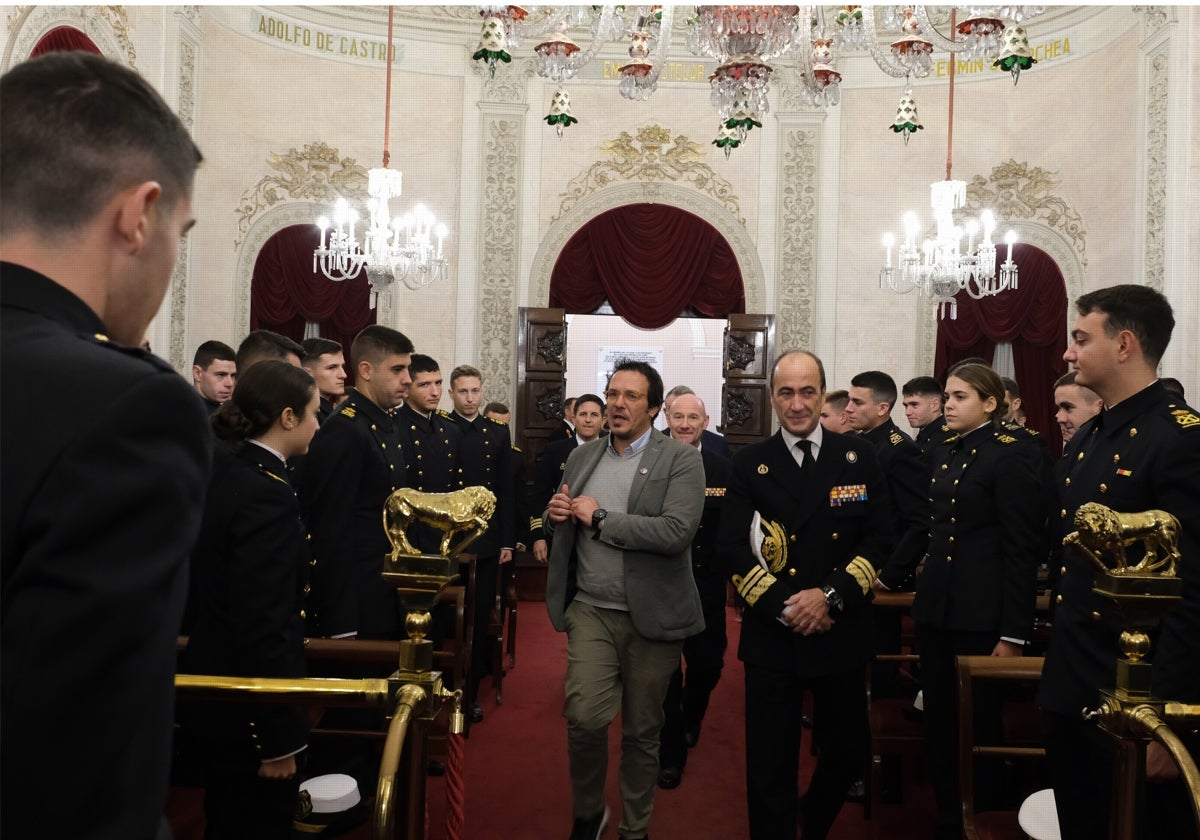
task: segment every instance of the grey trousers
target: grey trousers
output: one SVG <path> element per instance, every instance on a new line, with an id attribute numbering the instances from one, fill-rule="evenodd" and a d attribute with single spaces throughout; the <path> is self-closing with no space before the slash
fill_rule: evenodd
<path id="1" fill-rule="evenodd" d="M 665 642 L 646 639 L 636 632 L 627 612 L 595 607 L 575 600 L 568 607 L 565 614 L 568 638 L 564 714 L 568 727 L 568 748 L 575 818 L 592 818 L 605 808 L 604 786 L 607 772 L 608 728 L 619 710 L 622 716 L 622 743 L 619 778 L 623 812 L 619 830 L 622 837 L 637 838 L 645 836 L 651 816 L 659 766 L 659 736 L 664 720 L 663 703 L 670 678 L 679 664 L 682 640 Z"/>

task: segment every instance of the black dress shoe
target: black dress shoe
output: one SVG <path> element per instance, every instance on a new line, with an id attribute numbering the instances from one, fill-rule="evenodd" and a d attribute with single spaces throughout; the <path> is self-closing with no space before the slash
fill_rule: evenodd
<path id="1" fill-rule="evenodd" d="M 657 783 L 660 788 L 667 789 L 672 789 L 676 788 L 681 784 L 682 774 L 682 767 L 668 766 L 660 769 L 658 776 Z"/>
<path id="2" fill-rule="evenodd" d="M 695 729 L 689 729 L 685 731 L 683 736 L 685 745 L 689 748 L 693 748 L 697 745 L 700 735 L 699 727 Z"/>
<path id="3" fill-rule="evenodd" d="M 482 722 L 484 718 L 484 712 L 479 704 L 473 704 L 469 710 L 469 718 L 472 724 Z"/>

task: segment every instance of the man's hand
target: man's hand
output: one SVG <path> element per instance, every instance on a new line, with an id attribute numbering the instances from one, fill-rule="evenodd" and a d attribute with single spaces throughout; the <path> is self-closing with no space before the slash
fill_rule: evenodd
<path id="1" fill-rule="evenodd" d="M 262 778 L 280 780 L 290 779 L 296 774 L 297 770 L 295 755 L 279 759 L 261 762 L 257 775 Z"/>
<path id="2" fill-rule="evenodd" d="M 547 515 L 551 522 L 558 524 L 566 521 L 571 517 L 572 511 L 572 501 L 569 495 L 569 489 L 567 485 L 563 484 L 560 491 L 552 496 L 548 504 Z"/>
<path id="3" fill-rule="evenodd" d="M 590 527 L 592 523 L 592 515 L 595 510 L 599 509 L 599 503 L 592 497 L 581 495 L 572 500 L 572 514 L 578 523 L 585 526 Z"/>
<path id="4" fill-rule="evenodd" d="M 1178 768 L 1170 754 L 1166 749 L 1156 742 L 1152 742 L 1147 746 L 1146 757 L 1146 777 L 1149 782 L 1163 782 L 1170 781 L 1178 777 L 1179 773 Z"/>
<path id="5" fill-rule="evenodd" d="M 513 558 L 513 550 L 509 548 L 504 548 L 500 550 L 499 557 L 499 564 L 504 564 L 512 562 Z"/>
<path id="6" fill-rule="evenodd" d="M 534 540 L 532 550 L 535 560 L 540 563 L 545 564 L 548 559 L 548 544 L 546 540 L 542 539 Z"/>
<path id="7" fill-rule="evenodd" d="M 1001 639 L 996 645 L 990 656 L 1007 657 L 1018 657 L 1023 655 L 1023 650 L 1022 646 Z"/>
<path id="8" fill-rule="evenodd" d="M 785 602 L 784 617 L 793 631 L 807 636 L 827 632 L 833 625 L 833 620 L 829 613 L 822 589 L 810 588 L 793 594 Z"/>

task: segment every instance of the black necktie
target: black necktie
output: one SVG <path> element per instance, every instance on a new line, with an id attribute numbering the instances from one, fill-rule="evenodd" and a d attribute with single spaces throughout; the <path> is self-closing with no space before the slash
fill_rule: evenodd
<path id="1" fill-rule="evenodd" d="M 809 440 L 800 440 L 795 444 L 801 451 L 803 456 L 800 466 L 802 475 L 809 475 L 812 473 L 814 458 L 812 451 L 812 442 Z"/>

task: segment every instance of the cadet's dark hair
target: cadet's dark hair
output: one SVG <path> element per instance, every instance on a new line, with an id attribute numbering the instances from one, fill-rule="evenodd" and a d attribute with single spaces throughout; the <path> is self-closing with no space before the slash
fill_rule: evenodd
<path id="1" fill-rule="evenodd" d="M 410 339 L 399 331 L 380 325 L 371 325 L 364 328 L 353 341 L 351 348 L 352 363 L 356 369 L 362 360 L 378 366 L 389 355 L 413 353 L 414 347 Z"/>
<path id="2" fill-rule="evenodd" d="M 440 372 L 440 367 L 437 361 L 428 355 L 413 353 L 411 359 L 409 370 L 410 375 L 414 377 L 419 374 L 426 373 L 435 373 Z"/>
<path id="3" fill-rule="evenodd" d="M 953 373 L 959 367 L 969 364 L 979 364 L 987 367 L 991 367 L 990 363 L 981 357 L 967 357 L 951 364 L 947 371 L 947 377 Z"/>
<path id="4" fill-rule="evenodd" d="M 824 403 L 839 412 L 844 411 L 849 401 L 849 395 L 847 390 L 838 390 L 827 392 L 824 399 Z"/>
<path id="5" fill-rule="evenodd" d="M 944 390 L 939 382 L 933 376 L 918 376 L 905 383 L 902 388 L 902 393 L 904 397 L 917 395 L 924 396 L 937 396 L 940 400 L 943 396 Z"/>
<path id="6" fill-rule="evenodd" d="M 869 389 L 872 395 L 872 399 L 877 403 L 887 403 L 890 408 L 896 406 L 897 390 L 894 379 L 889 375 L 881 371 L 874 370 L 862 372 L 854 376 L 851 381 L 851 386 Z"/>
<path id="7" fill-rule="evenodd" d="M 465 377 L 473 377 L 479 379 L 481 384 L 483 383 L 483 375 L 479 369 L 470 365 L 459 365 L 452 370 L 449 379 L 452 389 L 456 380 Z"/>
<path id="8" fill-rule="evenodd" d="M 975 390 L 981 400 L 985 401 L 989 397 L 995 397 L 998 408 L 988 417 L 994 424 L 999 424 L 1007 412 L 1008 404 L 1006 400 L 1004 387 L 1000 377 L 989 365 L 970 363 L 956 366 L 948 375 L 959 379 Z"/>
<path id="9" fill-rule="evenodd" d="M 1063 386 L 1076 384 L 1076 375 L 1075 371 L 1068 371 L 1068 372 L 1059 377 L 1054 383 L 1052 387 L 1056 389 Z"/>
<path id="10" fill-rule="evenodd" d="M 304 339 L 301 343 L 302 351 L 301 362 L 305 367 L 314 366 L 322 355 L 343 353 L 343 347 L 339 342 L 321 337 L 311 337 Z"/>
<path id="11" fill-rule="evenodd" d="M 217 438 L 236 449 L 267 432 L 285 409 L 290 407 L 298 415 L 302 415 L 314 395 L 316 387 L 313 377 L 305 370 L 284 361 L 265 360 L 255 364 L 243 374 L 239 375 L 232 396 L 212 417 L 211 422 Z"/>
<path id="12" fill-rule="evenodd" d="M 171 209 L 180 198 L 190 194 L 195 171 L 203 157 L 180 120 L 144 77 L 103 57 L 81 52 L 55 52 L 18 64 L 0 79 L 0 99 L 4 111 L 0 127 L 0 231 L 28 230 L 44 235 L 76 230 L 95 217 L 116 193 L 138 184 L 153 180 L 161 185 L 160 207 Z"/>
<path id="13" fill-rule="evenodd" d="M 195 353 L 193 360 L 193 365 L 198 365 L 204 370 L 208 369 L 214 360 L 236 362 L 236 352 L 225 343 L 215 340 L 209 340 L 200 344 Z"/>
<path id="14" fill-rule="evenodd" d="M 587 393 L 577 397 L 575 406 L 577 412 L 581 404 L 589 402 L 598 405 L 602 417 L 605 410 L 605 404 L 602 398 L 595 394 Z"/>
<path id="15" fill-rule="evenodd" d="M 820 358 L 813 353 L 803 350 L 788 350 L 778 357 L 772 367 L 769 382 L 769 390 L 773 395 L 774 391 L 773 385 L 775 373 L 780 363 L 788 357 L 792 355 L 803 355 L 808 357 L 814 361 L 818 368 L 821 391 L 825 391 L 827 385 L 825 369 L 823 363 Z"/>
<path id="16" fill-rule="evenodd" d="M 1007 394 L 1015 399 L 1020 398 L 1021 394 L 1019 386 L 1015 379 L 1008 377 L 1001 377 L 1001 382 Z"/>
<path id="17" fill-rule="evenodd" d="M 1097 311 L 1107 315 L 1105 326 L 1106 335 L 1111 338 L 1123 330 L 1129 330 L 1136 336 L 1148 361 L 1156 367 L 1160 361 L 1170 341 L 1175 322 L 1171 305 L 1161 293 L 1148 287 L 1134 284 L 1122 284 L 1086 293 L 1076 300 L 1076 309 L 1081 316 Z"/>
<path id="18" fill-rule="evenodd" d="M 236 360 L 239 377 L 252 366 L 266 360 L 281 360 L 286 362 L 289 355 L 294 355 L 299 359 L 303 359 L 305 354 L 303 347 L 292 339 L 270 330 L 256 330 L 247 335 L 238 347 Z"/>
<path id="19" fill-rule="evenodd" d="M 484 408 L 482 413 L 485 415 L 494 414 L 510 414 L 511 412 L 506 404 L 499 402 L 489 402 Z"/>
<path id="20" fill-rule="evenodd" d="M 619 372 L 630 371 L 643 375 L 648 381 L 647 398 L 652 411 L 656 413 L 663 403 L 663 382 L 660 374 L 654 367 L 647 362 L 625 358 L 617 361 L 606 385 L 606 390 L 611 384 L 612 376 Z"/>

